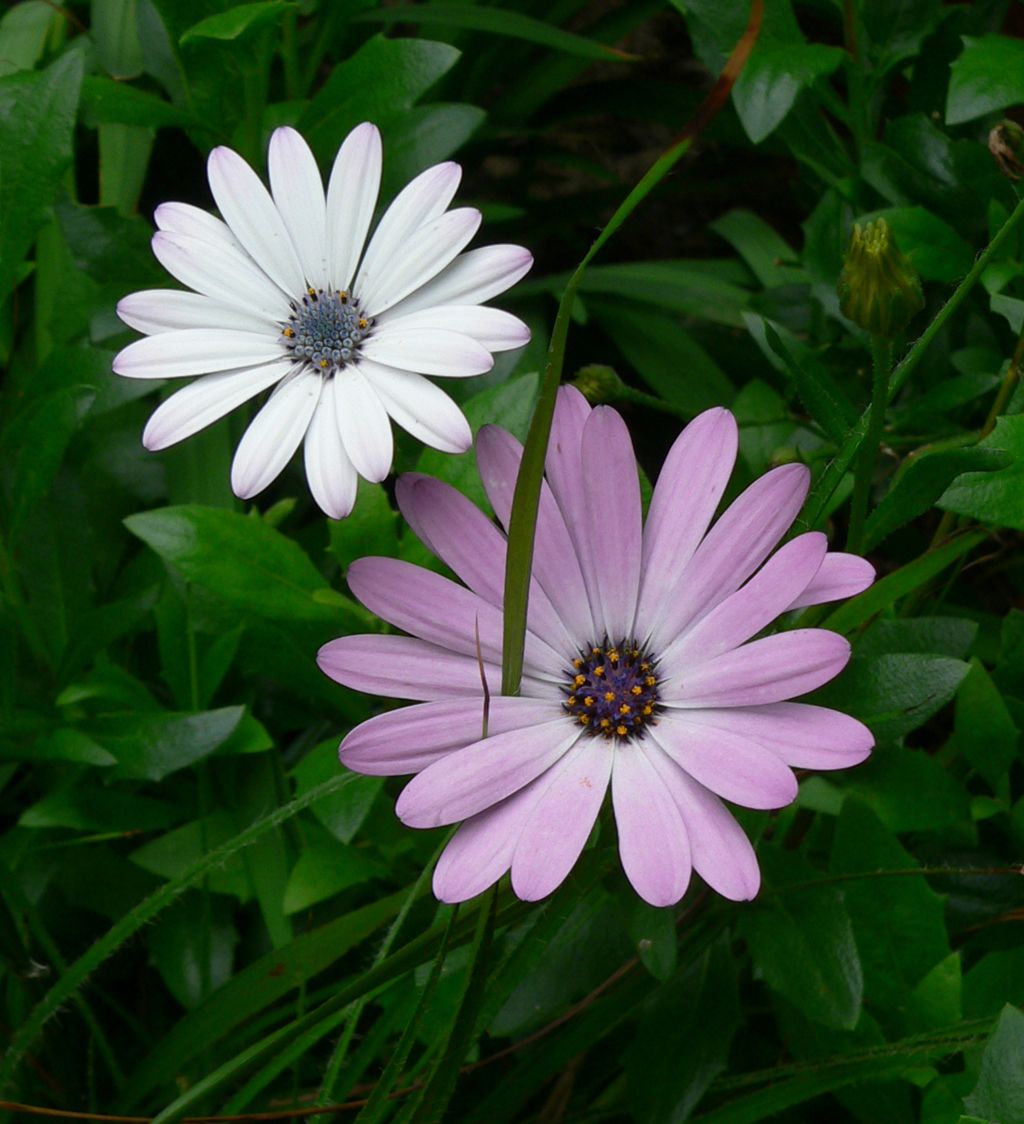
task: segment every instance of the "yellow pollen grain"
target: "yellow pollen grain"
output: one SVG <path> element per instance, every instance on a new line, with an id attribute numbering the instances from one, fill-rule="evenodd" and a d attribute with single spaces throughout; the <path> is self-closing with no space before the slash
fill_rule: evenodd
<path id="1" fill-rule="evenodd" d="M 312 297 L 316 297 L 316 291 L 312 286 L 307 289 L 307 294 Z"/>
<path id="2" fill-rule="evenodd" d="M 606 728 L 610 727 L 611 723 L 610 719 L 605 718 L 600 720 L 600 725 L 602 728 Z"/>
<path id="3" fill-rule="evenodd" d="M 569 706 L 575 706 L 577 702 L 576 695 L 570 695 L 567 701 Z"/>
<path id="4" fill-rule="evenodd" d="M 574 677 L 574 685 L 578 687 L 582 686 L 586 681 L 586 676 L 582 674 L 579 674 Z"/>
<path id="5" fill-rule="evenodd" d="M 655 676 L 652 675 L 645 678 L 645 684 L 649 687 L 653 687 L 657 684 L 657 680 Z"/>
<path id="6" fill-rule="evenodd" d="M 620 724 L 620 725 L 616 727 L 616 732 L 620 737 L 624 737 L 628 732 L 628 728 L 624 725 Z"/>
<path id="7" fill-rule="evenodd" d="M 650 670 L 650 664 L 646 662 L 641 662 L 640 667 L 641 671 L 646 672 Z"/>
<path id="8" fill-rule="evenodd" d="M 579 715 L 579 723 L 585 726 L 589 724 L 591 718 L 587 715 Z"/>
<path id="9" fill-rule="evenodd" d="M 577 658 L 572 661 L 573 665 L 577 670 L 583 666 L 583 659 Z"/>
<path id="10" fill-rule="evenodd" d="M 644 707 L 642 712 L 644 716 L 650 716 L 653 712 L 653 706 L 648 705 Z"/>
<path id="11" fill-rule="evenodd" d="M 642 688 L 638 685 L 634 685 L 631 689 L 631 695 L 638 696 L 642 694 Z"/>
<path id="12" fill-rule="evenodd" d="M 619 661 L 620 655 L 617 649 L 610 649 L 608 653 L 608 658 L 610 662 L 615 663 Z"/>
<path id="13" fill-rule="evenodd" d="M 294 330 L 290 327 L 286 327 L 283 331 L 283 335 L 288 338 L 293 338 L 296 334 Z"/>
<path id="14" fill-rule="evenodd" d="M 342 303 L 347 303 L 348 295 L 346 291 L 338 291 L 337 295 L 339 299 Z"/>
<path id="15" fill-rule="evenodd" d="M 606 691 L 604 694 L 605 701 L 613 701 L 615 695 L 614 691 Z"/>
<path id="16" fill-rule="evenodd" d="M 635 658 L 639 656 L 640 652 L 638 648 L 633 648 L 630 653 L 631 657 L 635 659 Z"/>
<path id="17" fill-rule="evenodd" d="M 326 369 L 330 364 L 328 359 L 325 358 L 320 361 L 319 365 L 322 369 Z"/>
<path id="18" fill-rule="evenodd" d="M 600 677 L 605 674 L 605 665 L 600 665 L 594 668 L 593 675 Z"/>
<path id="19" fill-rule="evenodd" d="M 618 709 L 619 715 L 625 715 L 630 713 L 631 708 L 628 704 L 622 703 Z"/>
<path id="20" fill-rule="evenodd" d="M 358 326 L 360 330 L 365 330 L 368 326 L 368 321 L 364 318 L 360 318 L 358 322 Z"/>
<path id="21" fill-rule="evenodd" d="M 592 707 L 595 702 L 594 696 L 586 696 L 584 699 L 584 705 L 588 707 Z"/>

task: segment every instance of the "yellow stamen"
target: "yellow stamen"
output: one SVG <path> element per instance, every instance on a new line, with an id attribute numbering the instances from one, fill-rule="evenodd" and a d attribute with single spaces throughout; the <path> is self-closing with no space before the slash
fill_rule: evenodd
<path id="1" fill-rule="evenodd" d="M 574 685 L 578 687 L 582 686 L 586 681 L 586 676 L 582 674 L 579 674 L 574 677 Z"/>
<path id="2" fill-rule="evenodd" d="M 619 724 L 616 728 L 616 732 L 620 737 L 624 737 L 628 732 L 627 726 Z"/>
<path id="3" fill-rule="evenodd" d="M 586 696 L 584 699 L 584 706 L 591 707 L 595 704 L 595 700 L 593 696 Z"/>
<path id="4" fill-rule="evenodd" d="M 605 701 L 613 701 L 615 695 L 614 691 L 607 691 L 604 695 Z"/>
<path id="5" fill-rule="evenodd" d="M 622 703 L 618 709 L 620 715 L 625 715 L 630 713 L 631 709 L 628 704 Z"/>
<path id="6" fill-rule="evenodd" d="M 631 689 L 631 695 L 638 696 L 642 694 L 642 688 L 638 685 L 634 685 Z"/>

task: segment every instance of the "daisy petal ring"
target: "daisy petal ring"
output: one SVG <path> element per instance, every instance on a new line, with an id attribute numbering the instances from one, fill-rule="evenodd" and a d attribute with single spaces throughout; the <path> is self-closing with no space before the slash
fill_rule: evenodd
<path id="1" fill-rule="evenodd" d="M 693 871 L 727 899 L 750 899 L 759 890 L 759 868 L 749 840 L 723 801 L 758 810 L 784 807 L 798 794 L 793 768 L 836 769 L 862 762 L 874 744 L 869 729 L 844 713 L 793 700 L 834 678 L 850 659 L 849 643 L 823 628 L 765 631 L 788 610 L 844 598 L 867 588 L 875 574 L 869 563 L 853 555 L 828 551 L 824 534 L 806 532 L 779 546 L 806 497 L 810 473 L 797 463 L 776 468 L 754 482 L 713 521 L 736 460 L 738 427 L 728 410 L 710 409 L 685 428 L 667 455 L 644 524 L 636 463 L 625 423 L 611 407 L 590 408 L 578 390 L 559 391 L 539 511 L 521 694 L 500 697 L 505 536 L 491 520 L 452 487 L 425 476 L 401 476 L 397 492 L 402 512 L 416 534 L 463 584 L 399 560 L 365 557 L 349 567 L 348 587 L 370 610 L 409 635 L 344 636 L 322 647 L 318 662 L 328 676 L 353 689 L 416 703 L 372 718 L 352 730 L 339 747 L 342 763 L 359 772 L 377 775 L 417 774 L 400 795 L 396 811 L 408 826 L 426 828 L 462 822 L 433 873 L 435 894 L 445 902 L 468 900 L 509 872 L 514 893 L 526 900 L 542 899 L 562 882 L 581 854 L 610 788 L 622 868 L 639 895 L 655 906 L 673 905 L 685 893 Z M 506 531 L 522 448 L 503 428 L 485 427 L 477 437 L 478 463 L 491 505 Z M 486 733 L 481 673 L 490 690 Z"/>
<path id="2" fill-rule="evenodd" d="M 222 219 L 185 203 L 166 203 L 157 208 L 153 252 L 168 272 L 192 291 L 150 290 L 130 294 L 117 305 L 120 319 L 146 336 L 123 349 L 114 360 L 115 373 L 137 379 L 200 376 L 158 406 L 145 428 L 142 441 L 149 450 L 165 449 L 195 433 L 264 391 L 273 390 L 248 427 L 233 458 L 232 487 L 239 498 L 253 497 L 274 481 L 302 443 L 308 482 L 315 501 L 330 517 L 343 518 L 354 505 L 358 475 L 379 482 L 390 472 L 393 451 L 392 420 L 432 448 L 459 453 L 471 445 L 470 425 L 452 399 L 425 376 L 468 377 L 490 370 L 494 352 L 521 347 L 530 337 L 522 320 L 482 304 L 520 280 L 533 260 L 519 245 L 494 245 L 463 252 L 481 223 L 475 208 L 450 208 L 462 171 L 451 161 L 428 168 L 399 193 L 370 233 L 381 179 L 382 143 L 377 128 L 366 122 L 350 132 L 337 154 L 325 194 L 313 153 L 295 129 L 279 128 L 271 136 L 268 159 L 270 191 L 238 153 L 220 146 L 210 153 L 207 178 Z"/>

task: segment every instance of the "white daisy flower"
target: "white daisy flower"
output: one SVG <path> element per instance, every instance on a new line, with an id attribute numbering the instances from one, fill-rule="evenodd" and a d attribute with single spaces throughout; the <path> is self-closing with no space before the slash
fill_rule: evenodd
<path id="1" fill-rule="evenodd" d="M 325 195 L 313 152 L 293 128 L 278 128 L 271 137 L 268 160 L 270 191 L 237 152 L 218 146 L 208 157 L 208 180 L 223 221 L 187 203 L 166 203 L 157 208 L 153 251 L 165 269 L 192 291 L 148 290 L 129 295 L 117 304 L 121 320 L 147 336 L 125 347 L 113 361 L 116 374 L 151 379 L 201 376 L 158 406 L 145 427 L 142 443 L 150 450 L 161 450 L 190 436 L 268 388 L 274 390 L 242 436 L 232 464 L 232 488 L 241 499 L 251 498 L 273 482 L 302 442 L 306 473 L 314 499 L 328 516 L 341 519 L 353 509 L 358 475 L 380 482 L 392 468 L 393 440 L 389 417 L 431 448 L 460 453 L 471 445 L 470 427 L 458 406 L 424 375 L 468 378 L 492 367 L 493 352 L 522 347 L 530 332 L 518 318 L 481 304 L 520 280 L 533 260 L 520 245 L 492 245 L 462 253 L 481 223 L 475 208 L 448 209 L 460 181 L 461 167 L 449 161 L 425 170 L 397 195 L 367 241 L 380 184 L 382 152 L 378 128 L 366 122 L 350 132 L 337 154 Z"/>

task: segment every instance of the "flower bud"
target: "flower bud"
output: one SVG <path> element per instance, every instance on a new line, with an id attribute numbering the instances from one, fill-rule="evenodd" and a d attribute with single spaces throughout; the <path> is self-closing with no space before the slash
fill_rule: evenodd
<path id="1" fill-rule="evenodd" d="M 914 267 L 897 247 L 886 219 L 878 218 L 865 226 L 855 225 L 838 284 L 841 311 L 849 319 L 873 335 L 888 339 L 896 337 L 924 304 L 920 280 Z"/>
<path id="2" fill-rule="evenodd" d="M 594 406 L 617 401 L 621 398 L 624 384 L 614 369 L 609 366 L 598 364 L 592 364 L 579 369 L 571 382 L 584 396 L 590 405 Z"/>
<path id="3" fill-rule="evenodd" d="M 990 131 L 988 138 L 988 147 L 1004 175 L 1014 181 L 1019 181 L 1024 173 L 1024 129 L 1012 120 L 1004 119 Z"/>

